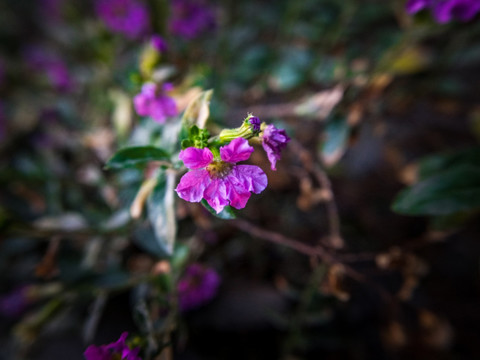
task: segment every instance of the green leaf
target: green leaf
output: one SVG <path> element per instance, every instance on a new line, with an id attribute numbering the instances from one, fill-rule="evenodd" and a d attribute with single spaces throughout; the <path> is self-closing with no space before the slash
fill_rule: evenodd
<path id="1" fill-rule="evenodd" d="M 115 153 L 111 159 L 107 162 L 106 167 L 107 168 L 119 169 L 133 167 L 144 164 L 151 161 L 170 161 L 170 154 L 163 149 L 152 146 L 138 146 L 134 147 L 130 147 L 124 148 Z"/>
<path id="2" fill-rule="evenodd" d="M 338 162 L 343 155 L 345 153 L 350 132 L 350 127 L 348 123 L 346 118 L 335 118 L 329 121 L 325 129 L 325 140 L 322 145 L 321 150 L 321 156 L 324 162 L 327 166 L 331 166 Z"/>
<path id="3" fill-rule="evenodd" d="M 420 179 L 425 179 L 437 173 L 441 172 L 445 169 L 451 168 L 453 166 L 457 167 L 461 165 L 474 165 L 480 164 L 480 147 L 476 147 L 465 150 L 432 155 L 424 158 L 420 161 L 418 174 Z"/>
<path id="4" fill-rule="evenodd" d="M 152 226 L 158 245 L 170 255 L 173 253 L 176 234 L 176 224 L 174 200 L 175 172 L 167 170 L 168 171 L 161 171 L 156 186 L 150 195 L 147 200 L 148 216 Z"/>
<path id="5" fill-rule="evenodd" d="M 209 205 L 205 199 L 202 199 L 201 204 L 213 215 L 218 218 L 226 220 L 234 219 L 237 217 L 236 216 L 233 210 L 230 206 L 226 206 L 221 212 L 217 214 L 217 212 Z"/>
<path id="6" fill-rule="evenodd" d="M 447 215 L 462 211 L 471 210 L 480 207 L 480 167 L 468 165 L 463 165 L 458 167 L 452 168 L 424 180 L 409 188 L 402 191 L 396 198 L 392 206 L 393 211 L 403 214 L 412 215 Z"/>
<path id="7" fill-rule="evenodd" d="M 291 90 L 302 83 L 306 79 L 309 68 L 313 58 L 311 53 L 308 50 L 296 48 L 298 49 L 291 49 L 285 50 L 283 55 L 280 61 L 272 70 L 270 81 L 271 86 L 276 90 L 281 91 L 286 91 Z"/>

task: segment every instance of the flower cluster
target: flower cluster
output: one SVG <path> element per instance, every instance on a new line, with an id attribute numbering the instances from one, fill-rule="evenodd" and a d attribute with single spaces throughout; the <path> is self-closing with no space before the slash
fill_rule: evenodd
<path id="1" fill-rule="evenodd" d="M 425 9 L 430 9 L 436 21 L 442 24 L 447 23 L 453 20 L 468 21 L 472 20 L 480 11 L 480 0 L 409 0 L 406 5 L 406 9 L 409 14 L 414 14 Z"/>
<path id="2" fill-rule="evenodd" d="M 148 116 L 160 123 L 164 123 L 168 117 L 177 115 L 177 108 L 174 99 L 165 93 L 172 90 L 172 85 L 167 83 L 161 87 L 151 82 L 143 84 L 141 92 L 134 97 L 134 106 L 137 113 L 141 116 Z"/>
<path id="3" fill-rule="evenodd" d="M 191 264 L 186 270 L 179 282 L 177 287 L 179 302 L 179 307 L 181 311 L 185 312 L 205 304 L 215 296 L 220 283 L 220 278 L 216 271 L 210 268 L 205 267 L 199 264 Z"/>
<path id="4" fill-rule="evenodd" d="M 130 349 L 126 343 L 126 339 L 129 333 L 124 332 L 117 341 L 109 344 L 100 346 L 92 345 L 89 346 L 84 353 L 86 360 L 109 360 L 113 359 L 126 360 L 142 360 L 138 355 L 140 349 L 138 348 Z"/>
<path id="5" fill-rule="evenodd" d="M 98 0 L 96 3 L 96 11 L 97 15 L 112 32 L 120 33 L 131 39 L 137 39 L 146 34 L 149 29 L 149 18 L 147 8 L 143 3 L 136 0 Z"/>
<path id="6" fill-rule="evenodd" d="M 241 127 L 234 129 L 226 129 L 221 132 L 218 137 L 220 144 L 230 142 L 218 148 L 214 145 L 206 146 L 210 141 L 200 140 L 195 138 L 188 140 L 189 146 L 180 152 L 179 157 L 190 171 L 182 177 L 176 189 L 180 198 L 192 202 L 200 202 L 203 198 L 218 214 L 228 205 L 238 209 L 244 208 L 252 192 L 258 194 L 264 190 L 268 183 L 267 176 L 259 166 L 239 164 L 239 162 L 248 160 L 255 149 L 249 143 L 248 139 L 254 141 L 261 141 L 271 163 L 272 170 L 276 170 L 276 163 L 280 158 L 280 154 L 290 139 L 283 130 L 279 130 L 273 125 L 260 125 L 260 120 L 250 114 L 244 121 Z"/>
<path id="7" fill-rule="evenodd" d="M 213 10 L 205 4 L 205 2 L 201 0 L 173 0 L 171 10 L 171 19 L 169 25 L 170 30 L 173 35 L 180 36 L 189 39 L 194 38 L 215 26 L 215 16 Z"/>

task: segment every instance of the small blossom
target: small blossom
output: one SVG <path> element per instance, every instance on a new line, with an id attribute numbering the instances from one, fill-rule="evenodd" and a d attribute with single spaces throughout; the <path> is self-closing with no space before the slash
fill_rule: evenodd
<path id="1" fill-rule="evenodd" d="M 161 90 L 159 88 L 155 83 L 147 83 L 142 86 L 141 92 L 134 97 L 134 106 L 137 113 L 141 116 L 149 116 L 160 123 L 164 123 L 167 117 L 178 115 L 177 107 L 174 99 L 164 93 L 172 89 L 171 84 L 164 84 Z"/>
<path id="2" fill-rule="evenodd" d="M 107 27 L 113 32 L 120 33 L 131 39 L 136 39 L 144 35 L 149 29 L 149 18 L 147 9 L 143 3 L 135 0 L 97 0 L 96 7 L 96 13 L 102 20 Z"/>
<path id="3" fill-rule="evenodd" d="M 254 150 L 245 138 L 236 138 L 227 145 L 220 148 L 220 158 L 215 158 L 211 150 L 207 148 L 202 149 L 190 147 L 180 152 L 179 157 L 190 171 L 182 177 L 176 189 L 180 198 L 192 202 L 200 202 L 203 197 L 214 210 L 219 214 L 227 204 L 238 209 L 244 208 L 252 192 L 259 194 L 266 188 L 268 181 L 265 173 L 259 167 L 252 165 L 236 165 L 237 161 L 246 161 Z"/>
<path id="4" fill-rule="evenodd" d="M 179 300 L 179 306 L 181 311 L 187 311 L 205 304 L 209 301 L 216 295 L 220 282 L 220 277 L 213 269 L 205 267 L 199 264 L 192 264 L 186 269 L 185 273 L 178 283 L 177 288 Z"/>
<path id="5" fill-rule="evenodd" d="M 110 344 L 97 346 L 95 345 L 90 345 L 84 353 L 86 360 L 110 360 L 114 359 L 129 360 L 142 360 L 138 355 L 140 349 L 138 348 L 130 349 L 126 343 L 126 339 L 129 333 L 124 332 L 116 342 Z"/>
<path id="6" fill-rule="evenodd" d="M 163 53 L 167 51 L 168 48 L 167 45 L 166 41 L 159 35 L 158 34 L 154 34 L 151 38 L 151 43 L 154 49 L 156 49 L 159 53 Z"/>
<path id="7" fill-rule="evenodd" d="M 260 121 L 258 117 L 251 116 L 248 120 L 248 121 L 252 126 L 252 130 L 258 132 L 256 131 L 260 131 L 261 127 L 261 125 Z"/>
<path id="8" fill-rule="evenodd" d="M 171 20 L 169 26 L 171 32 L 175 35 L 190 39 L 194 38 L 215 26 L 215 18 L 213 10 L 205 4 L 205 2 L 201 0 L 173 0 L 171 8 Z"/>
<path id="9" fill-rule="evenodd" d="M 262 137 L 262 145 L 267 154 L 269 160 L 271 164 L 271 169 L 276 171 L 276 163 L 281 157 L 281 152 L 286 146 L 290 139 L 286 133 L 284 129 L 278 129 L 273 125 L 271 124 L 266 126 L 261 137 Z"/>

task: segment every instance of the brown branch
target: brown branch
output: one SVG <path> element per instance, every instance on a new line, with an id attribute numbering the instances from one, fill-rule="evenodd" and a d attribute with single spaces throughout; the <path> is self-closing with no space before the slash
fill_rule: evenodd
<path id="1" fill-rule="evenodd" d="M 345 274 L 356 281 L 368 284 L 377 290 L 382 297 L 391 304 L 394 304 L 396 301 L 393 296 L 380 286 L 377 284 L 372 282 L 363 275 L 353 268 L 345 264 L 334 255 L 327 250 L 319 246 L 314 247 L 300 242 L 297 240 L 272 231 L 266 230 L 255 225 L 245 220 L 239 219 L 231 220 L 230 224 L 243 231 L 255 237 L 290 248 L 298 252 L 306 255 L 313 259 L 313 258 L 317 257 L 329 265 L 337 264 L 341 266 Z"/>
<path id="2" fill-rule="evenodd" d="M 306 170 L 313 174 L 321 186 L 324 191 L 326 191 L 327 195 L 325 203 L 329 225 L 329 244 L 335 248 L 341 248 L 345 245 L 340 231 L 340 222 L 338 213 L 338 209 L 333 192 L 331 183 L 329 178 L 325 171 L 315 162 L 310 152 L 303 147 L 297 140 L 293 139 L 290 144 L 290 148 L 296 153 L 297 153 L 299 158 Z"/>

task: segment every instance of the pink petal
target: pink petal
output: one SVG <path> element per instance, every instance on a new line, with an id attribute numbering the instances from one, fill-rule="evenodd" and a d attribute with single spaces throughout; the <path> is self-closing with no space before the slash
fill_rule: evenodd
<path id="1" fill-rule="evenodd" d="M 230 205 L 237 209 L 241 209 L 245 207 L 247 202 L 251 195 L 250 191 L 248 190 L 240 180 L 230 174 L 230 175 L 225 178 L 227 186 L 227 195 L 230 202 Z"/>
<path id="2" fill-rule="evenodd" d="M 149 115 L 150 103 L 150 99 L 142 93 L 141 93 L 137 95 L 136 95 L 133 100 L 135 109 L 138 115 L 143 116 L 147 116 Z"/>
<path id="3" fill-rule="evenodd" d="M 243 185 L 248 191 L 252 191 L 257 194 L 263 191 L 266 187 L 268 183 L 267 177 L 263 170 L 257 166 L 251 165 L 237 165 L 232 171 L 232 176 L 236 176 L 236 177 Z"/>
<path id="4" fill-rule="evenodd" d="M 220 154 L 223 161 L 234 163 L 247 160 L 250 156 L 254 149 L 253 147 L 249 145 L 247 140 L 243 138 L 237 138 L 232 140 L 229 144 L 220 148 Z"/>
<path id="5" fill-rule="evenodd" d="M 179 157 L 184 163 L 187 168 L 192 169 L 196 169 L 203 168 L 210 164 L 213 160 L 213 155 L 211 151 L 207 148 L 201 149 L 193 147 L 186 148 L 188 149 L 180 151 Z"/>
<path id="6" fill-rule="evenodd" d="M 192 202 L 199 202 L 203 198 L 204 192 L 210 181 L 210 178 L 207 170 L 202 169 L 198 169 L 187 172 L 181 179 L 175 191 L 178 193 L 179 197 L 187 201 Z"/>
<path id="7" fill-rule="evenodd" d="M 213 179 L 207 187 L 204 192 L 204 198 L 213 209 L 218 213 L 222 211 L 224 207 L 228 205 L 226 185 L 223 179 Z"/>

